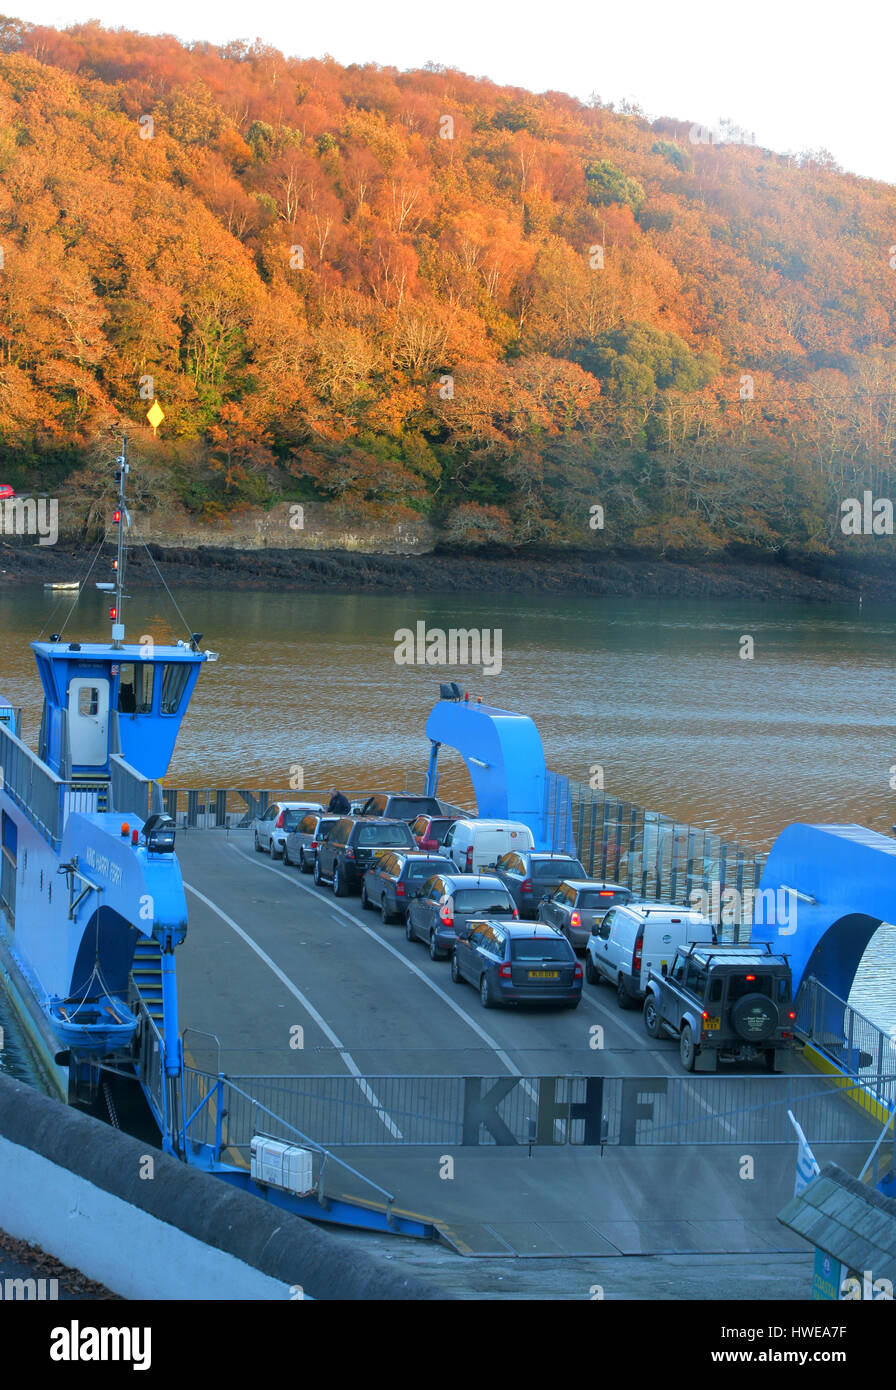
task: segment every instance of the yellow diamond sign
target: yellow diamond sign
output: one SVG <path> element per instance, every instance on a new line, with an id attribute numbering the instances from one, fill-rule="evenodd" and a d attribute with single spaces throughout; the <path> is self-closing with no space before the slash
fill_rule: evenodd
<path id="1" fill-rule="evenodd" d="M 166 416 L 157 402 L 155 400 L 147 413 L 146 417 L 155 432 Z"/>

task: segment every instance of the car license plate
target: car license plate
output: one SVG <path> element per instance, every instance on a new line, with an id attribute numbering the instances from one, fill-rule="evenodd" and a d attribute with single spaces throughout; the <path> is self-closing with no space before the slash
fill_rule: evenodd
<path id="1" fill-rule="evenodd" d="M 373 852 L 373 857 L 376 859 L 382 858 L 388 851 L 384 848 L 379 849 L 375 849 Z"/>
<path id="2" fill-rule="evenodd" d="M 559 975 L 559 971 L 529 971 L 528 974 L 529 979 L 556 979 Z"/>
<path id="3" fill-rule="evenodd" d="M 720 1017 L 710 1017 L 705 1020 L 703 1025 L 704 1031 L 720 1031 L 721 1021 Z"/>

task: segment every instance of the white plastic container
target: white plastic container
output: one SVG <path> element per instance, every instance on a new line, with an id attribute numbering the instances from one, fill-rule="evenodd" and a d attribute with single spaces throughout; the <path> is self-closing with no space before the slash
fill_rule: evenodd
<path id="1" fill-rule="evenodd" d="M 250 1152 L 250 1173 L 253 1180 L 288 1191 L 297 1195 L 306 1195 L 313 1189 L 312 1152 L 295 1145 L 260 1136 L 252 1136 Z"/>

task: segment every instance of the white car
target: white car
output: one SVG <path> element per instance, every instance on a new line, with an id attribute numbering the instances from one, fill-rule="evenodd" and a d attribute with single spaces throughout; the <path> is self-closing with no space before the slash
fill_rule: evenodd
<path id="1" fill-rule="evenodd" d="M 254 840 L 256 852 L 269 852 L 273 860 L 284 856 L 286 838 L 297 826 L 302 817 L 308 812 L 312 811 L 322 813 L 324 809 L 319 803 L 277 801 L 270 804 L 263 814 L 255 822 Z"/>

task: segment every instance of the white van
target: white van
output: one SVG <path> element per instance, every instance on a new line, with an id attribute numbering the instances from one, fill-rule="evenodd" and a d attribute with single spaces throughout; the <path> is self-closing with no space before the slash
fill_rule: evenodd
<path id="1" fill-rule="evenodd" d="M 630 903 L 612 908 L 594 928 L 586 946 L 586 977 L 592 984 L 606 981 L 615 986 L 620 1007 L 628 1009 L 643 1000 L 648 972 L 652 967 L 659 975 L 663 961 L 671 962 L 678 947 L 694 943 L 713 943 L 716 938 L 714 924 L 709 918 L 688 908 L 669 903 Z"/>
<path id="2" fill-rule="evenodd" d="M 534 837 L 531 830 L 524 823 L 495 819 L 459 819 L 451 826 L 443 843 L 445 852 L 462 873 L 478 873 L 494 867 L 499 857 L 512 850 L 524 852 L 534 848 Z"/>

